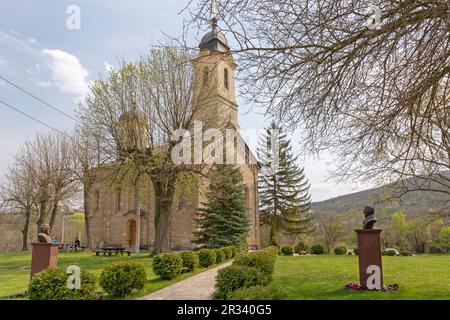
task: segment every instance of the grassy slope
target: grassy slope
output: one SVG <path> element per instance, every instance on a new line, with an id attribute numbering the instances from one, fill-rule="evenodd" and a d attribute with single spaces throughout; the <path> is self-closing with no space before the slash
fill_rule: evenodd
<path id="1" fill-rule="evenodd" d="M 205 270 L 206 269 L 199 269 L 195 272 L 187 273 L 180 276 L 173 280 L 169 281 L 160 280 L 152 271 L 152 260 L 146 252 L 139 257 L 131 256 L 132 257 L 96 256 L 92 253 L 82 252 L 78 253 L 60 253 L 58 259 L 58 267 L 66 268 L 70 265 L 78 265 L 80 268 L 85 269 L 99 277 L 102 270 L 105 265 L 115 261 L 131 260 L 142 264 L 145 268 L 147 275 L 147 281 L 143 290 L 134 293 L 130 298 L 142 296 L 167 286 Z M 14 253 L 6 253 L 0 254 L 0 299 L 13 295 L 23 293 L 27 290 L 30 272 L 31 252 L 16 252 Z M 100 287 L 97 290 L 102 291 Z"/>
<path id="2" fill-rule="evenodd" d="M 340 256 L 330 255 L 306 257 L 287 257 L 283 256 L 278 259 L 275 270 L 274 283 L 287 291 L 289 299 L 450 299 L 450 255 L 423 255 L 411 257 L 383 257 L 384 285 L 398 283 L 401 289 L 396 292 L 346 292 L 343 287 L 350 282 L 358 283 L 358 260 L 356 256 Z"/>

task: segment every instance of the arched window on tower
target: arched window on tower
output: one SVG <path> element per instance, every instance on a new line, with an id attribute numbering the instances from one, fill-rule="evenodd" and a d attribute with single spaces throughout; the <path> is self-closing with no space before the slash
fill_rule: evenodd
<path id="1" fill-rule="evenodd" d="M 209 83 L 209 69 L 208 67 L 204 67 L 203 70 L 203 84 L 205 85 Z"/>
<path id="2" fill-rule="evenodd" d="M 225 68 L 224 71 L 224 85 L 227 90 L 229 89 L 228 73 L 228 69 Z"/>

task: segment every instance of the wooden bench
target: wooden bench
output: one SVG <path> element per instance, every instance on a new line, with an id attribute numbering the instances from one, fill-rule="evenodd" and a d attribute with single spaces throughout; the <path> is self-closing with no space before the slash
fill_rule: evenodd
<path id="1" fill-rule="evenodd" d="M 95 250 L 96 256 L 99 256 L 101 252 L 102 253 L 105 255 L 106 253 L 106 251 L 102 249 L 97 249 Z"/>

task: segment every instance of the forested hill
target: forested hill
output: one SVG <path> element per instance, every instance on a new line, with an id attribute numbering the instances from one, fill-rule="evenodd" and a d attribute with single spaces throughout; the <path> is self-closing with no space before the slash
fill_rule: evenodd
<path id="1" fill-rule="evenodd" d="M 426 214 L 431 209 L 438 209 L 446 199 L 444 195 L 433 192 L 428 192 L 420 191 L 407 193 L 399 199 L 392 199 L 391 193 L 388 184 L 386 186 L 370 189 L 334 198 L 319 202 L 312 203 L 312 208 L 314 215 L 318 218 L 322 218 L 326 215 L 335 213 L 338 218 L 349 222 L 353 220 L 357 223 L 361 222 L 363 218 L 363 210 L 365 205 L 374 206 L 376 215 L 380 220 L 385 221 L 391 217 L 393 213 L 400 211 L 404 213 L 409 217 L 413 217 Z"/>

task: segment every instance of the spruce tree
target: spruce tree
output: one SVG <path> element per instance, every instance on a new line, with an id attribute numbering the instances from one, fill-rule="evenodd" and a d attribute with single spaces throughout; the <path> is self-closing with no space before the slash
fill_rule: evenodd
<path id="1" fill-rule="evenodd" d="M 232 245 L 240 246 L 244 244 L 250 230 L 248 212 L 246 204 L 244 188 L 242 182 L 242 177 L 238 169 L 231 165 L 217 165 L 210 179 L 210 188 L 206 195 L 206 202 L 201 204 L 205 207 L 197 209 L 198 214 L 197 221 L 201 230 L 193 233 L 196 238 L 195 243 L 208 247 L 215 248 Z"/>
<path id="2" fill-rule="evenodd" d="M 277 237 L 279 232 L 298 235 L 312 232 L 311 223 L 309 185 L 304 173 L 304 169 L 299 167 L 296 163 L 298 156 L 294 157 L 290 143 L 282 129 L 273 122 L 270 126 L 265 129 L 265 133 L 260 140 L 257 151 L 261 166 L 259 178 L 260 216 L 261 224 L 269 226 L 270 230 L 269 237 L 269 243 L 272 245 L 278 245 L 278 241 Z"/>

